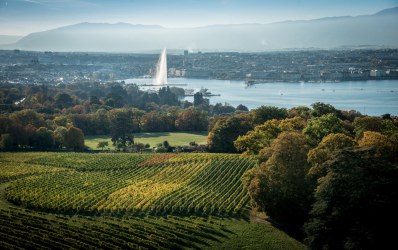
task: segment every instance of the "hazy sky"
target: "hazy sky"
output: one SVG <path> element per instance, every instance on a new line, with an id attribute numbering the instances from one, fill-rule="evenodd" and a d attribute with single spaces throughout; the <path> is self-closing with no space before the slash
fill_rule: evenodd
<path id="1" fill-rule="evenodd" d="M 255 23 L 267 23 L 287 20 L 312 19 L 331 16 L 335 16 L 372 14 L 386 8 L 398 7 L 398 0 L 0 0 L 0 35 L 25 35 L 30 33 L 82 22 L 107 22 L 111 23 L 122 22 L 134 24 L 156 24 L 166 27 L 194 27 L 218 24 Z"/>

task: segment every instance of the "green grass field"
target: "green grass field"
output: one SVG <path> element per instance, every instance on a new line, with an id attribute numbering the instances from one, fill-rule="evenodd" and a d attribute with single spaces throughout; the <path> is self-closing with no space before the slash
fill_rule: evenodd
<path id="1" fill-rule="evenodd" d="M 100 249 L 305 249 L 304 245 L 264 221 L 260 223 L 250 221 L 247 191 L 242 186 L 240 179 L 245 171 L 255 166 L 256 162 L 252 159 L 230 154 L 170 154 L 48 153 L 0 153 L 0 244 L 2 249 L 52 249 L 56 248 L 83 249 L 95 248 Z"/>
<path id="2" fill-rule="evenodd" d="M 201 132 L 170 132 L 138 133 L 134 134 L 135 138 L 135 142 L 138 143 L 150 144 L 151 147 L 155 147 L 158 144 L 162 142 L 167 140 L 171 146 L 184 146 L 189 145 L 190 142 L 195 142 L 198 144 L 206 144 L 207 136 L 207 131 Z M 106 135 L 99 136 L 85 136 L 85 145 L 92 149 L 97 149 L 98 142 L 103 141 L 108 141 L 109 146 L 108 149 L 115 149 L 113 148 L 110 136 Z"/>

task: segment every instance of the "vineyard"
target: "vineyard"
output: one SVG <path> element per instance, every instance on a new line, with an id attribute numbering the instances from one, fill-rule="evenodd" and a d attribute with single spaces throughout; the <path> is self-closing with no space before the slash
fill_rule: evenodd
<path id="1" fill-rule="evenodd" d="M 219 154 L 160 154 L 156 155 L 144 154 L 75 154 L 48 153 L 40 157 L 34 157 L 18 164 L 26 164 L 30 166 L 42 166 L 44 170 L 54 166 L 54 170 L 37 174 L 15 181 L 6 188 L 6 198 L 13 203 L 27 207 L 47 211 L 63 213 L 106 214 L 110 215 L 139 214 L 200 214 L 235 215 L 242 212 L 248 200 L 247 194 L 240 181 L 242 174 L 255 165 L 254 159 L 242 158 L 237 155 Z"/>
<path id="2" fill-rule="evenodd" d="M 111 249 L 150 249 L 221 248 L 225 242 L 241 244 L 246 239 L 238 239 L 239 231 L 245 232 L 256 226 L 258 232 L 265 232 L 270 238 L 259 236 L 270 249 L 290 248 L 295 249 L 302 249 L 302 245 L 269 225 L 256 225 L 240 219 L 247 215 L 248 205 L 248 196 L 240 181 L 241 177 L 245 171 L 255 166 L 256 160 L 229 154 L 94 154 L 72 153 L 0 153 L 0 242 L 5 249 L 24 249 L 28 248 L 51 249 L 57 248 L 88 249 L 92 248 Z"/>

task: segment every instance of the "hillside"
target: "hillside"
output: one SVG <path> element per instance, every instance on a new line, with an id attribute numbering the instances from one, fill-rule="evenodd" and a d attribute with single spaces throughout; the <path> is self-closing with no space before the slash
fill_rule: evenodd
<path id="1" fill-rule="evenodd" d="M 234 155 L 222 154 L 101 154 L 52 153 L 0 153 L 0 227 L 0 240 L 3 249 L 28 248 L 32 246 L 42 249 L 53 248 L 103 248 L 110 249 L 121 248 L 176 249 L 193 248 L 197 249 L 208 248 L 214 249 L 227 247 L 234 249 L 245 247 L 252 249 L 304 249 L 304 246 L 269 224 L 249 222 L 238 218 L 246 218 L 247 195 L 240 181 L 242 173 L 255 165 L 254 161 Z"/>
<path id="2" fill-rule="evenodd" d="M 312 20 L 303 20 L 264 24 L 242 24 L 218 25 L 195 28 L 177 28 L 173 29 L 150 25 L 134 25 L 123 23 L 110 24 L 106 23 L 82 23 L 46 31 L 29 34 L 14 44 L 2 48 L 47 51 L 95 51 L 118 52 L 133 52 L 157 50 L 164 47 L 179 49 L 222 51 L 260 51 L 297 48 L 337 48 L 343 46 L 354 47 L 359 46 L 379 46 L 396 47 L 398 43 L 398 31 L 395 26 L 398 21 L 398 7 L 384 10 L 372 15 L 335 17 L 330 17 Z"/>

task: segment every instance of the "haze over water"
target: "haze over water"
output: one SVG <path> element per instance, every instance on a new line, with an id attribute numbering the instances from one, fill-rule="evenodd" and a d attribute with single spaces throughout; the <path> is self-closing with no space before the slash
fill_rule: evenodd
<path id="1" fill-rule="evenodd" d="M 251 109 L 265 105 L 289 108 L 302 105 L 309 106 L 313 103 L 318 102 L 322 102 L 330 104 L 341 110 L 357 110 L 363 114 L 372 115 L 382 115 L 388 113 L 392 115 L 398 115 L 398 80 L 378 81 L 355 81 L 332 83 L 291 83 L 281 82 L 258 84 L 247 88 L 244 81 L 215 80 L 199 79 L 171 78 L 168 83 L 175 84 L 188 84 L 182 88 L 195 89 L 197 92 L 201 88 L 207 88 L 212 94 L 220 94 L 221 96 L 208 97 L 211 104 L 222 103 L 226 102 L 235 107 L 241 103 Z M 140 84 L 149 83 L 150 79 L 126 79 L 125 83 L 135 83 Z M 186 100 L 193 101 L 193 97 L 186 97 Z"/>

